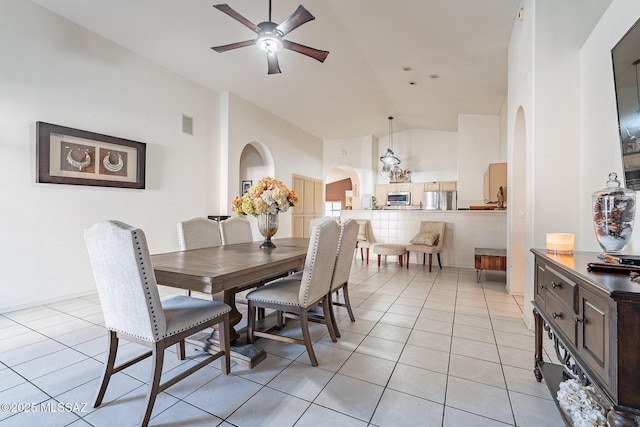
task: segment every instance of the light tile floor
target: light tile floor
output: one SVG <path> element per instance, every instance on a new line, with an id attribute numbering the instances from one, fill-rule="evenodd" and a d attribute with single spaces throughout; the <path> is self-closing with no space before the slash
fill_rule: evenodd
<path id="1" fill-rule="evenodd" d="M 536 382 L 532 373 L 534 336 L 521 319 L 523 299 L 507 295 L 503 281 L 476 282 L 476 270 L 459 268 L 434 269 L 432 274 L 417 264 L 406 270 L 391 262 L 379 267 L 354 259 L 350 284 L 351 298 L 357 320 L 352 324 L 343 308 L 338 310 L 342 338 L 333 344 L 322 324 L 313 324 L 312 331 L 320 367 L 312 367 L 303 346 L 264 340 L 257 341 L 268 353 L 267 359 L 251 371 L 234 364 L 231 375 L 221 375 L 218 361 L 173 386 L 158 396 L 150 425 L 211 426 L 381 426 L 564 426 L 546 385 Z M 112 378 L 102 408 L 91 408 L 107 348 L 99 299 L 95 294 L 0 315 L 0 426 L 129 426 L 138 424 L 142 412 L 150 366 L 146 362 L 129 368 Z M 178 360 L 172 352 L 165 359 L 164 372 L 179 372 L 195 362 Z M 139 346 L 127 342 L 121 346 L 119 357 L 142 352 Z M 181 291 L 162 287 L 163 297 Z M 295 335 L 295 321 L 287 325 Z"/>

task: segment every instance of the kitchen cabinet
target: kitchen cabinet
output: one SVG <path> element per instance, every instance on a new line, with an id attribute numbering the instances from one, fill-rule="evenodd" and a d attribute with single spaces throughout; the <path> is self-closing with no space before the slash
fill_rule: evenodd
<path id="1" fill-rule="evenodd" d="M 440 182 L 440 191 L 457 191 L 457 181 L 442 181 L 444 182 Z"/>
<path id="2" fill-rule="evenodd" d="M 424 191 L 440 191 L 440 182 L 428 182 L 424 184 Z"/>
<path id="3" fill-rule="evenodd" d="M 375 187 L 374 192 L 374 196 L 376 200 L 375 203 L 376 206 L 386 206 L 387 200 L 388 184 L 376 184 Z"/>
<path id="4" fill-rule="evenodd" d="M 388 191 L 391 192 L 410 192 L 411 190 L 411 183 L 391 183 L 389 184 L 388 185 Z"/>
<path id="5" fill-rule="evenodd" d="M 414 206 L 420 206 L 422 205 L 424 189 L 425 186 L 424 183 L 412 183 L 411 186 L 411 205 Z"/>
<path id="6" fill-rule="evenodd" d="M 506 202 L 506 197 L 507 193 L 506 189 L 507 183 L 507 163 L 491 163 L 488 167 L 484 175 L 484 194 L 483 198 L 485 203 L 497 203 L 498 199 L 497 195 L 499 191 L 499 187 L 503 187 L 504 202 Z"/>
<path id="7" fill-rule="evenodd" d="M 597 253 L 577 252 L 572 255 L 554 255 L 541 250 L 532 250 L 535 256 L 534 324 L 535 328 L 535 377 L 539 382 L 544 377 L 552 395 L 556 395 L 560 382 L 567 378 L 566 370 L 583 382 L 587 381 L 593 384 L 611 409 L 607 416 L 610 426 L 637 426 L 634 418 L 640 415 L 640 376 L 636 373 L 640 362 L 640 290 L 638 284 L 630 281 L 628 275 L 608 273 L 590 272 L 587 268 L 588 263 L 598 262 Z M 553 364 L 542 360 L 542 344 L 543 336 L 551 337 L 561 364 Z"/>

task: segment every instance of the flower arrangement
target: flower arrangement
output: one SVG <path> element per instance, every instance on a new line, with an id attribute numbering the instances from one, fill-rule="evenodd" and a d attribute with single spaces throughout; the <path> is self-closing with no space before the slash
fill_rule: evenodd
<path id="1" fill-rule="evenodd" d="M 257 216 L 264 213 L 275 214 L 281 212 L 286 212 L 290 207 L 295 205 L 298 200 L 296 193 L 288 188 L 280 181 L 270 177 L 263 177 L 255 184 L 242 196 L 236 196 L 232 203 L 232 211 L 237 215 L 250 215 Z"/>

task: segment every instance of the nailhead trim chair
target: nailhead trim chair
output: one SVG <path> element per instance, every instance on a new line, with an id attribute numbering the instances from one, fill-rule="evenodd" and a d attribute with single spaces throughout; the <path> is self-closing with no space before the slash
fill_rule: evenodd
<path id="1" fill-rule="evenodd" d="M 85 239 L 108 334 L 109 346 L 100 385 L 96 395 L 94 407 L 101 406 L 111 376 L 132 365 L 151 356 L 152 360 L 151 376 L 141 425 L 146 426 L 150 419 L 157 394 L 217 359 L 221 358 L 223 374 L 228 374 L 230 370 L 229 335 L 229 317 L 230 307 L 224 303 L 185 296 L 176 296 L 161 302 L 145 236 L 142 230 L 117 221 L 103 221 L 84 231 Z M 165 349 L 177 343 L 178 358 L 185 360 L 185 338 L 217 324 L 219 328 L 221 351 L 209 356 L 183 372 L 160 384 Z M 152 348 L 148 352 L 114 367 L 119 339 L 124 339 Z"/>
<path id="2" fill-rule="evenodd" d="M 222 244 L 219 225 L 217 221 L 202 217 L 198 217 L 185 221 L 178 222 L 177 227 L 179 246 L 180 250 L 187 250 L 219 246 Z"/>
<path id="3" fill-rule="evenodd" d="M 355 317 L 352 310 L 348 290 L 348 282 L 353 261 L 353 249 L 356 246 L 358 233 L 358 223 L 354 220 L 350 219 L 340 224 L 340 233 L 335 265 L 332 279 L 331 290 L 329 301 L 330 307 L 331 320 L 334 331 L 337 338 L 341 337 L 335 316 L 334 305 L 346 307 L 351 321 L 355 323 Z M 325 323 L 324 315 L 317 310 L 310 311 L 309 320 L 314 322 Z M 337 297 L 341 288 L 343 291 L 344 303 L 333 299 L 334 293 Z M 299 271 L 288 278 L 301 279 L 303 271 Z"/>
<path id="4" fill-rule="evenodd" d="M 301 276 L 294 275 L 276 280 L 268 283 L 264 286 L 247 294 L 249 304 L 247 334 L 247 341 L 252 344 L 256 336 L 285 342 L 296 343 L 305 345 L 313 367 L 319 365 L 313 349 L 309 331 L 308 312 L 322 302 L 325 319 L 331 319 L 329 297 L 337 250 L 340 231 L 340 226 L 334 221 L 325 221 L 312 228 L 304 269 Z M 256 311 L 258 307 L 278 310 L 278 326 L 282 325 L 280 314 L 286 318 L 290 312 L 294 314 L 290 317 L 299 319 L 303 336 L 303 340 L 256 330 Z M 331 321 L 325 323 L 333 342 L 337 341 Z"/>
<path id="5" fill-rule="evenodd" d="M 341 224 L 341 230 L 334 272 L 332 280 L 331 291 L 331 295 L 336 294 L 342 289 L 344 299 L 344 303 L 335 301 L 329 297 L 332 324 L 337 337 L 341 337 L 336 320 L 333 305 L 344 306 L 347 310 L 351 321 L 355 323 L 355 317 L 352 310 L 348 290 L 348 282 L 353 261 L 353 250 L 356 246 L 358 233 L 358 223 L 354 220 L 348 220 Z"/>
<path id="6" fill-rule="evenodd" d="M 220 224 L 220 229 L 222 244 L 227 245 L 239 243 L 253 242 L 253 239 L 250 222 L 247 220 L 235 216 L 219 222 Z"/>

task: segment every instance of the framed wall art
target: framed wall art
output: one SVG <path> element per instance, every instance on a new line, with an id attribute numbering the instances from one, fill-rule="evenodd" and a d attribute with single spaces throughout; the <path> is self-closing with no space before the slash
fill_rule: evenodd
<path id="1" fill-rule="evenodd" d="M 243 180 L 242 183 L 241 194 L 243 195 L 248 192 L 252 185 L 252 180 Z"/>
<path id="2" fill-rule="evenodd" d="M 134 141 L 42 122 L 36 122 L 36 183 L 49 183 L 145 189 L 145 172 L 146 144 Z"/>

